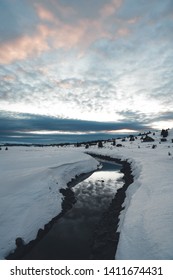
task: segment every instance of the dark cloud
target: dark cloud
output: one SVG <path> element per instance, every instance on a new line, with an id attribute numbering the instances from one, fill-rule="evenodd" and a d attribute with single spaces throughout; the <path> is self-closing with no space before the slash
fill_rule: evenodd
<path id="1" fill-rule="evenodd" d="M 8 116 L 5 112 L 1 113 L 0 122 L 0 131 L 7 132 L 11 131 L 12 133 L 17 131 L 26 133 L 32 131 L 39 131 L 44 130 L 49 131 L 60 131 L 77 132 L 104 131 L 124 129 L 134 129 L 138 130 L 144 128 L 142 123 L 134 123 L 134 124 L 129 121 L 120 123 L 116 122 L 105 122 L 85 121 L 74 119 L 60 119 L 52 117 L 46 116 L 26 114 L 8 114 Z"/>
<path id="2" fill-rule="evenodd" d="M 154 116 L 152 121 L 154 122 L 163 121 L 173 121 L 173 111 L 166 111 L 168 112 L 164 111 L 166 112 L 161 112 L 163 113 L 155 117 Z"/>
<path id="3" fill-rule="evenodd" d="M 117 134 L 115 130 L 126 129 L 132 129 L 140 131 L 146 130 L 148 128 L 139 122 L 132 122 L 129 120 L 118 123 L 86 121 L 70 119 L 61 119 L 45 116 L 34 115 L 28 114 L 14 114 L 9 113 L 1 112 L 0 123 L 0 142 L 27 143 L 66 143 L 84 142 L 94 140 L 102 139 L 102 140 L 120 136 L 128 135 L 123 133 Z M 114 130 L 114 133 L 110 133 L 110 130 Z M 55 131 L 59 131 L 58 135 Z"/>
<path id="4" fill-rule="evenodd" d="M 140 122 L 144 124 L 147 124 L 150 119 L 146 114 L 143 114 L 139 111 L 132 111 L 126 110 L 128 111 L 121 111 L 120 114 L 124 121 L 134 122 L 136 121 Z"/>

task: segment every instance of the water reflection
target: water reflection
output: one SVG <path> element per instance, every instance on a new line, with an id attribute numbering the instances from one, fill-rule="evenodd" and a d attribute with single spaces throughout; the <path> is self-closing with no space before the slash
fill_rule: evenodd
<path id="1" fill-rule="evenodd" d="M 98 211 L 99 212 L 103 212 L 107 207 L 110 203 L 116 192 L 118 188 L 122 187 L 122 182 L 120 179 L 122 178 L 122 174 L 116 171 L 117 172 L 109 171 L 100 171 L 93 173 L 89 178 L 75 186 L 73 190 L 77 199 L 77 202 L 71 212 L 75 214 L 75 208 L 77 211 L 80 207 L 81 213 L 82 216 L 82 213 L 87 216 L 89 216 L 89 212 L 93 212 L 94 211 L 96 215 Z"/>
<path id="2" fill-rule="evenodd" d="M 101 218 L 102 213 L 107 209 L 118 188 L 122 187 L 123 183 L 121 179 L 123 174 L 119 172 L 121 166 L 106 162 L 102 162 L 103 166 L 102 170 L 100 170 L 94 173 L 88 178 L 74 187 L 73 188 L 77 201 L 73 208 L 66 213 L 63 218 L 56 222 L 55 224 L 48 234 L 43 238 L 26 258 L 27 259 L 90 259 L 90 246 L 92 242 L 94 229 Z"/>

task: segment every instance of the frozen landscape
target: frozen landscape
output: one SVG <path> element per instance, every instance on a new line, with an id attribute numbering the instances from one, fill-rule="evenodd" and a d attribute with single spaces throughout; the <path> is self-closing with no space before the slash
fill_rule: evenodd
<path id="1" fill-rule="evenodd" d="M 4 146 L 0 152 L 0 174 L 1 178 L 0 189 L 0 257 L 3 260 L 9 253 L 15 249 L 15 239 L 20 236 L 27 243 L 31 240 L 35 239 L 38 231 L 55 216 L 61 212 L 62 195 L 58 192 L 60 188 L 66 188 L 68 182 L 77 175 L 97 170 L 99 162 L 86 153 L 97 154 L 114 158 L 128 161 L 131 165 L 134 181 L 128 188 L 123 206 L 126 208 L 120 213 L 119 231 L 120 236 L 115 259 L 152 259 L 156 260 L 167 259 L 173 259 L 173 224 L 172 220 L 173 214 L 173 209 L 172 205 L 173 199 L 173 167 L 173 131 L 169 129 L 167 137 L 163 138 L 160 131 L 150 133 L 148 136 L 153 138 L 154 142 L 145 142 L 145 135 L 132 138 L 116 139 L 116 144 L 114 147 L 112 141 L 103 143 L 103 147 L 93 146 L 87 149 L 83 146 L 77 148 L 72 145 L 65 148 L 51 147 L 11 147 L 6 151 Z"/>
<path id="2" fill-rule="evenodd" d="M 11 147 L 8 151 L 2 150 L 0 152 L 0 170 L 1 174 L 0 201 L 0 259 L 4 258 L 11 250 L 15 248 L 15 241 L 16 237 L 22 237 L 26 243 L 33 239 L 35 239 L 39 228 L 43 228 L 45 224 L 51 220 L 56 215 L 61 212 L 62 195 L 59 191 L 60 188 L 66 188 L 69 181 L 77 175 L 97 169 L 98 162 L 91 157 L 81 152 L 69 150 L 60 150 L 56 148 L 37 148 Z"/>

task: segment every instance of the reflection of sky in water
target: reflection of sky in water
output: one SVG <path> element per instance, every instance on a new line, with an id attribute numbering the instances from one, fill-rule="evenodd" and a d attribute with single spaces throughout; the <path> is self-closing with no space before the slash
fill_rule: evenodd
<path id="1" fill-rule="evenodd" d="M 107 180 L 111 179 L 112 180 L 116 180 L 122 178 L 122 174 L 117 171 L 99 171 L 95 172 L 87 179 L 84 181 L 90 180 L 88 181 L 103 180 Z"/>
<path id="2" fill-rule="evenodd" d="M 96 171 L 88 178 L 72 188 L 76 197 L 77 201 L 73 206 L 61 219 L 56 222 L 50 231 L 37 245 L 29 256 L 30 258 L 43 259 L 89 259 L 90 255 L 90 247 L 92 243 L 94 231 L 104 211 L 107 210 L 118 188 L 122 187 L 123 183 L 121 179 L 123 174 L 119 172 L 121 167 L 112 164 L 104 163 L 102 170 Z"/>
<path id="3" fill-rule="evenodd" d="M 90 253 L 90 246 L 92 242 L 93 233 L 104 211 L 106 211 L 108 208 L 118 189 L 123 186 L 123 181 L 121 180 L 123 175 L 119 170 L 121 168 L 111 164 L 103 165 L 103 169 L 95 172 L 88 178 L 76 185 L 73 189 L 77 202 L 74 204 L 72 209 L 66 213 L 59 223 L 62 228 L 58 230 L 59 236 L 68 244 L 71 249 L 69 255 L 70 259 L 81 259 L 79 258 L 87 259 Z M 73 243 L 69 244 L 69 240 L 73 240 Z M 104 170 L 104 169 L 108 169 L 108 171 Z"/>
<path id="4" fill-rule="evenodd" d="M 88 212 L 92 211 L 99 212 L 105 211 L 104 210 L 106 209 L 113 198 L 117 191 L 117 189 L 122 187 L 123 183 L 121 179 L 122 178 L 122 174 L 121 172 L 120 174 L 118 170 L 114 171 L 99 171 L 95 172 L 88 178 L 74 187 L 73 190 L 77 199 L 77 203 L 74 206 L 74 208 L 80 208 L 83 213 L 82 209 L 84 209 L 85 214 L 87 209 Z M 88 215 L 90 213 L 87 213 L 87 217 Z"/>

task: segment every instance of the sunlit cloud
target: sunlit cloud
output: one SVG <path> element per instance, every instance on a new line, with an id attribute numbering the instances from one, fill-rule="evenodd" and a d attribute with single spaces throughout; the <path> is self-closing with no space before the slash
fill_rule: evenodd
<path id="1" fill-rule="evenodd" d="M 129 29 L 120 25 L 117 30 L 116 34 L 114 34 L 106 27 L 104 18 L 102 18 L 102 13 L 105 13 L 107 17 L 122 5 L 122 1 L 118 0 L 114 0 L 109 4 L 105 4 L 107 5 L 100 10 L 101 17 L 96 19 L 80 19 L 73 24 L 66 23 L 41 4 L 35 4 L 36 11 L 38 16 L 41 21 L 35 27 L 35 29 L 32 35 L 27 34 L 0 44 L 1 51 L 0 54 L 0 64 L 8 64 L 13 62 L 17 60 L 24 60 L 52 49 L 63 49 L 68 50 L 71 48 L 76 47 L 80 49 L 85 49 L 91 45 L 94 42 L 103 38 L 107 38 L 109 40 L 123 36 L 127 36 L 129 33 Z M 63 13 L 72 13 L 72 9 L 58 5 L 58 10 Z M 48 26 L 47 21 L 53 24 Z"/>
<path id="2" fill-rule="evenodd" d="M 112 130 L 108 132 L 110 133 L 114 133 L 112 134 L 119 133 L 130 133 L 128 134 L 133 133 L 137 133 L 138 131 L 137 130 L 129 129 L 122 129 L 118 130 Z"/>
<path id="3" fill-rule="evenodd" d="M 160 121 L 151 123 L 152 128 L 158 130 L 156 129 L 160 130 L 164 128 L 165 129 L 171 128 L 169 129 L 173 128 L 173 120 L 168 120 L 166 121 Z"/>
<path id="4" fill-rule="evenodd" d="M 78 135 L 95 134 L 100 133 L 107 134 L 105 133 L 113 134 L 120 133 L 118 134 L 131 133 L 135 133 L 139 132 L 136 130 L 126 129 L 123 129 L 119 130 L 101 130 L 93 131 L 89 130 L 81 131 L 72 131 L 52 130 L 54 131 L 49 130 L 29 131 L 27 131 L 27 133 L 35 135 L 74 135 L 74 134 Z M 20 133 L 20 131 L 16 131 L 16 133 Z"/>
<path id="5" fill-rule="evenodd" d="M 113 15 L 121 6 L 123 2 L 123 0 L 111 0 L 110 2 L 105 4 L 100 11 L 100 15 L 103 17 L 109 17 Z"/>
<path id="6" fill-rule="evenodd" d="M 172 18 L 173 8 L 172 2 L 168 0 L 148 1 L 116 0 L 84 1 L 47 0 L 15 1 L 16 5 L 11 0 L 2 0 L 0 6 L 6 7 L 4 11 L 0 10 L 0 110 L 17 114 L 30 114 L 60 119 L 72 119 L 91 122 L 96 121 L 101 123 L 112 122 L 129 124 L 120 128 L 136 132 L 139 128 L 138 124 L 151 128 L 167 124 L 172 125 L 173 115 L 172 111 L 173 105 L 173 47 L 173 22 Z M 114 128 L 105 129 L 100 127 L 100 132 L 109 131 L 114 131 Z M 47 127 L 39 127 L 36 131 L 47 131 Z M 95 131 L 89 127 L 86 131 Z M 64 129 L 66 134 L 70 129 Z M 115 127 L 116 132 L 119 127 Z M 57 127 L 55 131 L 60 131 Z"/>
<path id="7" fill-rule="evenodd" d="M 126 36 L 131 33 L 130 32 L 127 28 L 126 28 L 120 28 L 118 31 L 118 35 L 121 36 Z"/>
<path id="8" fill-rule="evenodd" d="M 19 60 L 23 60 L 33 56 L 38 55 L 44 51 L 50 50 L 48 44 L 45 39 L 46 34 L 47 35 L 44 31 L 42 26 L 38 26 L 37 29 L 37 34 L 31 37 L 27 35 L 25 35 L 12 41 L 5 43 L 0 44 L 0 50 L 1 48 L 0 55 L 0 64 L 8 64 L 13 62 L 14 61 Z"/>
<path id="9" fill-rule="evenodd" d="M 36 4 L 35 6 L 36 6 L 37 13 L 39 17 L 41 20 L 45 20 L 55 22 L 56 20 L 53 14 L 54 13 L 50 13 L 52 12 L 46 9 L 40 4 Z"/>

